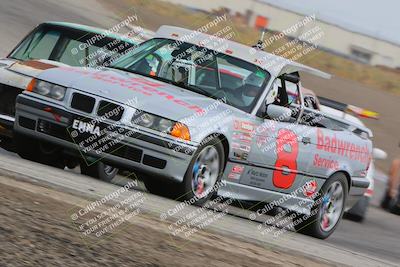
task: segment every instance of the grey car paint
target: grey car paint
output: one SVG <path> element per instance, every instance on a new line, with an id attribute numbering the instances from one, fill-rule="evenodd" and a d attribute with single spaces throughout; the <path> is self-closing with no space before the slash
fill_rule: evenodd
<path id="1" fill-rule="evenodd" d="M 72 92 L 80 92 L 94 97 L 98 100 L 107 99 L 120 104 L 126 108 L 122 120 L 125 128 L 133 128 L 130 122 L 133 112 L 138 109 L 176 121 L 184 120 L 193 136 L 191 141 L 182 141 L 149 129 L 139 128 L 142 133 L 155 137 L 163 141 L 190 148 L 195 150 L 206 137 L 221 134 L 227 139 L 229 152 L 227 164 L 222 179 L 229 185 L 219 189 L 218 194 L 225 196 L 233 195 L 238 199 L 267 202 L 276 201 L 302 187 L 308 182 L 313 181 L 313 191 L 318 191 L 324 183 L 333 173 L 341 171 L 347 174 L 350 188 L 347 206 L 351 206 L 364 192 L 369 183 L 363 175 L 368 165 L 371 151 L 371 141 L 345 129 L 337 130 L 301 125 L 298 120 L 291 123 L 267 120 L 255 115 L 262 105 L 275 77 L 271 79 L 254 109 L 249 114 L 223 103 L 215 105 L 213 109 L 208 108 L 214 105 L 215 100 L 173 85 L 142 76 L 117 70 L 106 69 L 100 70 L 66 67 L 47 70 L 39 74 L 37 78 L 69 88 L 65 99 L 61 102 L 26 91 L 17 100 L 17 117 L 26 116 L 36 121 L 40 118 L 52 119 L 50 114 L 27 106 L 20 100 L 27 99 L 45 105 L 51 105 L 68 112 L 79 113 L 70 107 Z M 167 160 L 166 170 L 158 170 L 139 163 L 125 162 L 141 170 L 181 182 L 193 156 L 183 153 L 177 154 L 169 148 L 163 148 L 132 138 L 124 142 L 142 148 L 145 153 Z M 302 199 L 304 208 L 301 212 L 308 213 L 306 206 L 312 201 L 305 192 L 298 191 L 281 205 L 292 210 Z M 41 139 L 45 139 L 73 149 L 74 145 L 69 142 L 27 129 L 16 123 L 15 130 Z M 220 114 L 227 114 L 220 123 L 216 123 L 211 127 L 201 127 Z M 279 161 L 290 156 L 293 161 L 288 164 Z M 285 69 L 293 71 L 302 70 L 295 65 Z M 95 114 L 79 114 L 93 119 Z M 107 157 L 116 162 L 120 159 L 111 156 Z"/>

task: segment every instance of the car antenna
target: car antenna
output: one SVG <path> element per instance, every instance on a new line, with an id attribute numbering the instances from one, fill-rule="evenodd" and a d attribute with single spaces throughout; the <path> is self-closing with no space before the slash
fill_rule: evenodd
<path id="1" fill-rule="evenodd" d="M 258 50 L 263 50 L 264 46 L 263 48 L 264 39 L 266 31 L 266 30 L 264 27 L 261 32 L 261 35 L 259 40 L 256 45 L 253 45 L 252 47 Z"/>

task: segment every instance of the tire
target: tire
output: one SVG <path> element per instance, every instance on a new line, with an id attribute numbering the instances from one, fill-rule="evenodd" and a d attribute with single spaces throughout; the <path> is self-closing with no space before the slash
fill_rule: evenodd
<path id="1" fill-rule="evenodd" d="M 39 162 L 38 154 L 39 148 L 39 146 L 37 140 L 33 140 L 33 139 L 23 135 L 19 134 L 15 134 L 14 139 L 15 141 L 17 154 L 22 158 L 28 160 L 32 161 Z"/>
<path id="2" fill-rule="evenodd" d="M 182 201 L 187 200 L 196 205 L 201 205 L 208 201 L 214 194 L 215 196 L 217 190 L 213 190 L 213 187 L 217 185 L 221 179 L 223 171 L 225 167 L 225 158 L 224 149 L 220 139 L 213 139 L 207 142 L 206 142 L 199 147 L 194 155 L 192 160 L 185 174 L 183 181 L 177 188 L 177 199 Z M 203 161 L 209 157 L 215 162 L 210 164 Z M 216 159 L 213 154 L 219 156 Z M 218 167 L 216 166 L 216 162 L 218 162 Z M 211 165 L 215 163 L 215 167 Z M 209 180 L 208 183 L 205 181 Z"/>
<path id="3" fill-rule="evenodd" d="M 112 180 L 117 174 L 119 170 L 109 165 L 107 165 L 100 161 L 99 161 L 88 166 L 86 162 L 82 162 L 80 165 L 81 170 L 81 174 L 82 174 L 105 181 L 106 182 L 111 182 Z"/>
<path id="4" fill-rule="evenodd" d="M 14 139 L 17 153 L 21 158 L 39 163 L 46 165 L 52 166 L 58 168 L 64 169 L 65 166 L 64 161 L 58 147 L 47 143 L 41 142 L 37 140 L 24 135 L 19 134 L 15 134 Z"/>
<path id="5" fill-rule="evenodd" d="M 219 139 L 213 139 L 199 146 L 192 159 L 181 183 L 176 183 L 165 180 L 154 178 L 144 180 L 146 188 L 152 193 L 181 201 L 189 200 L 193 205 L 202 205 L 214 195 L 216 190 L 212 190 L 215 185 L 220 181 L 225 163 L 225 158 L 224 149 Z M 208 164 L 207 159 L 212 160 L 212 163 Z"/>
<path id="6" fill-rule="evenodd" d="M 369 204 L 370 198 L 366 196 L 363 196 L 353 207 L 344 214 L 344 217 L 353 221 L 360 222 L 364 221 Z"/>
<path id="7" fill-rule="evenodd" d="M 343 215 L 348 193 L 348 183 L 346 177 L 343 173 L 335 173 L 324 184 L 319 192 L 319 194 L 315 199 L 314 205 L 311 209 L 311 215 L 309 216 L 302 214 L 298 214 L 294 220 L 294 227 L 297 232 L 312 236 L 321 239 L 326 239 L 334 232 Z M 333 199 L 329 196 L 334 193 L 335 198 Z"/>
<path id="8" fill-rule="evenodd" d="M 17 152 L 16 147 L 14 142 L 15 142 L 11 137 L 1 136 L 0 137 L 0 146 L 1 148 L 10 152 L 16 153 Z"/>

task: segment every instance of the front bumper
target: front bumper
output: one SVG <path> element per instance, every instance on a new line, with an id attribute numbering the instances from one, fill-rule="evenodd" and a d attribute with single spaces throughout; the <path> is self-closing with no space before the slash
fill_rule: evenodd
<path id="1" fill-rule="evenodd" d="M 14 132 L 24 135 L 61 147 L 64 153 L 67 153 L 81 156 L 83 160 L 92 159 L 100 160 L 111 165 L 133 171 L 140 171 L 145 173 L 159 176 L 176 181 L 182 181 L 194 153 L 197 147 L 146 132 L 121 125 L 114 126 L 110 123 L 102 122 L 102 127 L 112 127 L 117 134 L 108 135 L 109 139 L 105 142 L 106 139 L 96 140 L 102 145 L 92 149 L 81 146 L 77 139 L 76 133 L 82 134 L 71 128 L 71 126 L 76 118 L 83 118 L 91 120 L 97 119 L 87 114 L 69 110 L 63 106 L 47 102 L 29 95 L 22 94 L 17 97 L 16 112 L 14 127 Z"/>

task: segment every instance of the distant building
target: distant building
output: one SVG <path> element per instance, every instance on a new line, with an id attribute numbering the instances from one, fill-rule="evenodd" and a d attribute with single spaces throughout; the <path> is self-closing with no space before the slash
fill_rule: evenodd
<path id="1" fill-rule="evenodd" d="M 361 33 L 349 30 L 337 25 L 319 20 L 317 16 L 317 20 L 311 25 L 306 26 L 296 32 L 292 32 L 290 37 L 297 38 L 309 28 L 318 25 L 324 33 L 323 37 L 318 43 L 320 48 L 358 61 L 366 64 L 384 66 L 392 68 L 400 68 L 400 44 L 394 43 L 380 39 Z M 200 10 L 207 12 L 214 12 L 218 10 L 225 10 L 233 16 L 240 16 L 247 22 L 249 26 L 257 28 L 266 28 L 273 31 L 283 31 L 289 28 L 297 22 L 303 20 L 306 15 L 298 13 L 257 0 L 214 0 L 210 1 L 200 0 L 163 0 L 165 1 L 185 6 L 189 8 Z"/>

